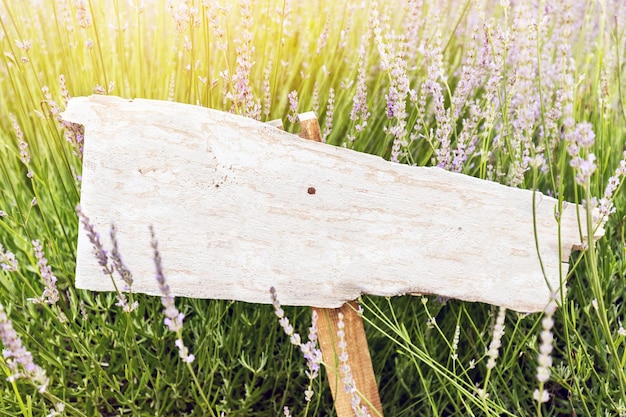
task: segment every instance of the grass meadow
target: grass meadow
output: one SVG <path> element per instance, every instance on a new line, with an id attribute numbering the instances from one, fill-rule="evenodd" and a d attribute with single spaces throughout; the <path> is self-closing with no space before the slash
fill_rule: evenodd
<path id="1" fill-rule="evenodd" d="M 397 163 L 435 166 L 584 204 L 580 219 L 584 235 L 592 235 L 593 209 L 607 221 L 605 237 L 571 256 L 566 291 L 559 291 L 543 314 L 522 314 L 487 305 L 429 297 L 362 298 L 363 316 L 385 415 L 626 416 L 625 199 L 620 186 L 626 172 L 625 48 L 626 6 L 622 0 L 521 1 L 493 0 L 340 0 L 188 1 L 142 0 L 0 0 L 0 416 L 333 416 L 334 410 L 323 368 L 317 378 L 309 379 L 307 360 L 282 329 L 271 306 L 222 301 L 84 292 L 73 287 L 83 138 L 80 128 L 66 124 L 58 117 L 70 97 L 97 94 L 170 100 L 225 110 L 264 121 L 282 118 L 288 131 L 297 131 L 296 112 L 317 112 L 326 142 L 381 156 Z M 283 308 L 298 333 L 306 335 L 311 324 L 310 308 Z M 114 280 L 116 251 L 106 247 Z"/>

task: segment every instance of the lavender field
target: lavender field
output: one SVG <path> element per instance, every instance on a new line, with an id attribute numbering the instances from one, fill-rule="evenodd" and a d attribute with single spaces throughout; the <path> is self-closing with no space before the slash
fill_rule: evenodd
<path id="1" fill-rule="evenodd" d="M 0 9 L 0 416 L 335 416 L 324 364 L 316 361 L 316 341 L 295 344 L 286 316 L 304 341 L 311 325 L 311 309 L 208 300 L 148 296 L 132 293 L 132 271 L 123 270 L 123 248 L 101 248 L 102 279 L 130 286 L 131 292 L 95 293 L 74 288 L 77 228 L 89 226 L 89 214 L 79 211 L 84 130 L 60 118 L 70 97 L 100 94 L 168 100 L 213 108 L 264 121 L 282 119 L 288 132 L 298 132 L 297 113 L 315 111 L 326 143 L 382 156 L 394 163 L 437 167 L 519 188 L 538 190 L 559 200 L 580 203 L 581 242 L 593 242 L 594 224 L 605 222 L 605 236 L 571 255 L 569 271 L 560 278 L 564 285 L 542 313 L 523 314 L 492 306 L 436 297 L 363 297 L 360 302 L 385 416 L 516 415 L 626 416 L 626 239 L 626 201 L 621 185 L 626 173 L 626 65 L 626 4 L 621 0 L 495 1 L 329 0 L 239 0 L 1 0 Z M 157 259 L 167 263 L 167 253 L 158 251 L 158 233 L 152 244 Z M 154 273 L 166 293 L 166 277 L 158 267 Z M 94 240 L 110 230 L 92 230 Z"/>

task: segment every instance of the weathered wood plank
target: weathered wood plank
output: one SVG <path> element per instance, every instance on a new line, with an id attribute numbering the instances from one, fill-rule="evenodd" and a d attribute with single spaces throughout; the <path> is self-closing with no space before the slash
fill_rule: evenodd
<path id="1" fill-rule="evenodd" d="M 535 248 L 533 225 L 533 193 L 434 168 L 413 167 L 390 163 L 378 157 L 302 139 L 252 120 L 196 106 L 140 99 L 128 100 L 105 96 L 72 98 L 63 116 L 66 120 L 85 125 L 85 140 L 81 205 L 99 230 L 105 231 L 115 222 L 124 259 L 135 276 L 134 291 L 158 295 L 150 249 L 149 224 L 155 225 L 172 293 L 179 296 L 238 300 L 257 303 L 270 303 L 269 288 L 275 286 L 283 304 L 336 307 L 363 294 L 390 296 L 408 293 L 428 293 L 471 301 L 480 301 L 521 311 L 540 311 L 546 304 L 549 292 Z M 539 247 L 547 280 L 554 289 L 559 285 L 559 270 L 566 271 L 570 250 L 580 242 L 575 205 L 570 204 L 561 212 L 562 232 L 560 248 L 554 215 L 556 200 L 536 192 L 534 199 Z M 103 276 L 82 230 L 78 242 L 76 286 L 105 292 L 113 289 L 111 282 Z"/>

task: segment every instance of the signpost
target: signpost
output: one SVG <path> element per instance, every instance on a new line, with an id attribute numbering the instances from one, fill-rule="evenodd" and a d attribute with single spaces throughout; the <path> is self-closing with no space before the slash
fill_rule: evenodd
<path id="1" fill-rule="evenodd" d="M 391 163 L 378 157 L 299 138 L 267 124 L 198 106 L 142 99 L 129 100 L 107 96 L 74 97 L 63 114 L 64 120 L 85 125 L 81 207 L 98 229 L 106 229 L 114 222 L 127 267 L 134 273 L 133 291 L 157 295 L 148 226 L 152 224 L 157 229 L 169 284 L 174 296 L 236 300 L 255 303 L 270 303 L 269 288 L 275 286 L 282 304 L 336 309 L 364 294 L 391 296 L 406 294 L 435 294 L 446 297 L 493 304 L 524 312 L 541 311 L 567 271 L 570 252 L 582 244 L 575 203 L 558 208 L 558 201 L 535 191 L 517 189 L 436 168 L 414 167 Z M 76 286 L 98 291 L 114 291 L 113 284 L 104 279 L 84 231 L 79 232 Z M 320 136 L 318 122 L 307 113 L 301 117 L 305 137 Z M 560 234 L 555 214 L 559 210 Z M 603 234 L 599 227 L 595 239 Z"/>
<path id="2" fill-rule="evenodd" d="M 359 304 L 355 301 L 351 301 L 338 308 L 312 308 L 317 311 L 318 321 L 318 340 L 324 361 L 328 379 L 338 417 L 348 417 L 354 414 L 351 394 L 344 390 L 343 376 L 339 371 L 338 342 L 338 334 L 340 330 L 344 331 L 345 350 L 348 355 L 347 363 L 350 367 L 355 386 L 363 400 L 360 404 L 365 407 L 369 414 L 383 416 L 383 412 L 370 355 L 362 317 L 358 314 Z M 298 115 L 301 130 L 300 137 L 318 142 L 322 142 L 320 127 L 317 119 L 313 111 Z M 269 122 L 282 129 L 282 120 Z M 343 316 L 344 329 L 340 329 L 339 313 Z"/>

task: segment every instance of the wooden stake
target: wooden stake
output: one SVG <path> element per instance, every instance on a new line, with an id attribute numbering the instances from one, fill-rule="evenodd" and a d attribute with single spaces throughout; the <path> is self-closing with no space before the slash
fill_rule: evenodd
<path id="1" fill-rule="evenodd" d="M 365 406 L 371 416 L 383 416 L 382 409 L 362 319 L 358 313 L 359 305 L 355 300 L 337 309 L 312 308 L 318 313 L 318 338 L 332 394 L 335 401 L 335 407 L 338 417 L 355 416 L 351 403 L 351 396 L 344 389 L 343 376 L 339 370 L 338 349 L 337 345 L 338 319 L 339 312 L 343 314 L 346 348 L 348 355 L 348 362 L 356 388 L 361 398 L 361 404 Z"/>
<path id="2" fill-rule="evenodd" d="M 312 308 L 318 315 L 318 338 L 329 383 L 334 400 L 337 417 L 347 417 L 355 415 L 352 406 L 352 398 L 344 389 L 343 375 L 339 370 L 338 329 L 339 313 L 343 314 L 346 349 L 348 356 L 347 362 L 350 367 L 353 380 L 361 399 L 361 404 L 367 408 L 369 414 L 373 416 L 383 416 L 382 407 L 380 400 L 362 319 L 358 312 L 359 306 L 355 300 L 336 309 L 322 308 Z M 319 123 L 314 112 L 308 112 L 299 115 L 301 130 L 300 136 L 306 139 L 320 142 L 322 141 Z"/>

